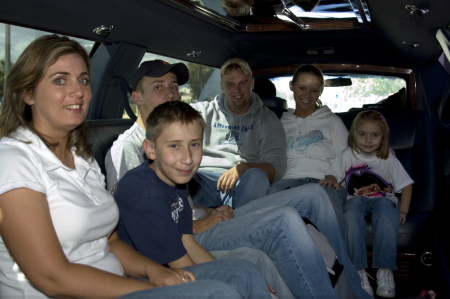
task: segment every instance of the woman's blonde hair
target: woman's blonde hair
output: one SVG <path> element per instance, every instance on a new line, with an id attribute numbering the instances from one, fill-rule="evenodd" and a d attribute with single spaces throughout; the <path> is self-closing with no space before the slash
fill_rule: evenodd
<path id="1" fill-rule="evenodd" d="M 354 120 L 350 129 L 348 137 L 348 145 L 354 153 L 359 151 L 356 141 L 358 127 L 360 126 L 362 122 L 369 122 L 373 123 L 377 125 L 381 128 L 382 138 L 381 144 L 379 148 L 376 153 L 376 157 L 383 159 L 387 159 L 389 155 L 389 142 L 390 134 L 388 125 L 383 115 L 376 111 L 368 110 L 359 113 Z"/>
<path id="2" fill-rule="evenodd" d="M 20 127 L 26 127 L 40 137 L 47 146 L 51 149 L 56 147 L 59 143 L 53 143 L 44 136 L 36 131 L 33 125 L 32 118 L 31 106 L 27 105 L 24 100 L 25 95 L 29 95 L 33 96 L 37 85 L 39 84 L 47 70 L 53 64 L 62 56 L 72 54 L 80 56 L 84 61 L 90 75 L 90 63 L 89 56 L 80 44 L 64 36 L 59 36 L 55 34 L 40 37 L 35 40 L 25 49 L 11 69 L 6 81 L 6 85 L 0 118 L 0 138 L 5 137 L 11 137 L 11 134 Z M 87 160 L 94 157 L 86 135 L 86 127 L 83 123 L 69 133 L 67 148 L 68 150 L 75 146 L 77 155 Z"/>
<path id="3" fill-rule="evenodd" d="M 323 72 L 317 67 L 313 65 L 302 65 L 294 72 L 292 81 L 292 85 L 296 85 L 295 84 L 300 75 L 307 73 L 316 76 L 319 80 L 321 84 L 320 92 L 322 93 L 324 88 L 324 79 Z M 319 108 L 323 106 L 323 105 L 320 99 L 318 99 L 316 103 Z"/>

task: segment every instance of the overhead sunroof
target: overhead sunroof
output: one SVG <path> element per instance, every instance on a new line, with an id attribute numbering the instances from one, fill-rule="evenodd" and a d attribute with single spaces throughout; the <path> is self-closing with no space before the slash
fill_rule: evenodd
<path id="1" fill-rule="evenodd" d="M 289 9 L 298 17 L 314 18 L 357 18 L 357 17 L 350 1 L 346 0 L 324 0 L 320 1 L 318 5 L 314 7 L 312 11 L 307 10 L 308 7 L 303 8 L 297 5 L 288 5 Z M 309 0 L 305 2 L 310 2 Z"/>
<path id="2" fill-rule="evenodd" d="M 259 31 L 280 31 L 326 29 L 330 29 L 367 27 L 371 26 L 371 20 L 368 6 L 366 0 L 159 0 L 168 4 L 187 10 L 200 16 L 211 20 L 215 20 L 217 24 L 231 28 L 240 31 L 246 31 L 250 32 Z"/>

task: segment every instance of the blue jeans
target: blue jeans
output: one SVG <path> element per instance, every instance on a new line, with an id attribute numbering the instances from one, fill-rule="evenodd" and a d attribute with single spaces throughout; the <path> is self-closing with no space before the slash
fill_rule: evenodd
<path id="1" fill-rule="evenodd" d="M 288 231 L 289 227 L 280 219 L 272 219 L 268 216 L 262 217 L 270 208 L 275 209 L 277 205 L 293 207 L 300 216 L 309 219 L 325 235 L 336 252 L 339 262 L 344 266 L 347 275 L 357 298 L 372 298 L 361 287 L 360 278 L 348 255 L 338 227 L 336 216 L 327 194 L 319 184 L 309 184 L 273 194 L 253 201 L 233 211 L 236 218 L 226 221 L 220 222 L 209 230 L 193 237 L 208 250 L 210 245 L 215 249 L 229 249 L 242 246 L 257 248 L 265 252 L 275 263 L 281 276 L 296 297 L 302 291 L 294 289 L 304 287 L 297 282 L 304 279 L 294 275 L 300 271 L 309 280 L 309 268 L 305 269 L 298 262 L 307 262 L 302 250 L 311 251 L 311 247 L 283 245 L 273 242 L 277 235 L 273 236 L 274 223 L 283 223 L 282 228 Z M 293 244 L 305 242 L 310 246 L 310 237 L 304 237 L 304 225 L 302 220 L 297 218 L 291 218 L 295 220 L 293 232 L 284 237 L 280 236 L 278 242 L 289 243 L 289 237 L 294 239 Z M 326 285 L 314 280 L 307 286 L 313 289 Z M 316 261 L 317 256 L 315 254 L 313 262 L 315 269 L 311 271 L 320 270 Z M 298 257 L 296 263 L 290 262 L 294 254 Z M 255 234 L 250 234 L 251 229 L 255 229 Z M 305 256 L 313 253 L 308 251 Z M 312 251 L 317 252 L 317 248 Z"/>
<path id="2" fill-rule="evenodd" d="M 368 213 L 372 213 L 372 222 L 374 231 L 373 254 L 373 261 L 372 268 L 381 268 L 385 269 L 396 270 L 397 240 L 400 221 L 400 213 L 396 204 L 387 198 L 383 197 L 371 197 L 359 196 L 349 199 L 344 208 L 344 213 L 346 224 L 346 244 L 349 255 L 355 266 L 358 270 L 367 268 L 367 256 L 365 240 L 366 232 L 366 222 L 365 217 Z"/>
<path id="3" fill-rule="evenodd" d="M 243 173 L 236 183 L 234 189 L 228 193 L 221 192 L 217 190 L 217 183 L 222 174 L 218 173 L 201 171 L 197 171 L 193 178 L 188 184 L 189 192 L 192 197 L 193 202 L 198 205 L 204 207 L 216 207 L 224 205 L 227 205 L 233 208 L 237 208 L 255 199 L 265 196 L 270 185 L 267 175 L 264 171 L 256 168 L 251 168 Z"/>
<path id="4" fill-rule="evenodd" d="M 232 250 L 228 250 L 210 251 L 210 252 L 215 258 L 219 260 L 224 259 L 242 259 L 250 262 L 255 265 L 257 269 L 261 272 L 263 276 L 269 284 L 273 287 L 276 292 L 276 296 L 281 299 L 293 299 L 295 298 L 290 290 L 281 277 L 273 262 L 265 253 L 260 250 L 255 249 L 246 247 L 240 247 Z"/>
<path id="5" fill-rule="evenodd" d="M 219 261 L 209 262 L 183 268 L 190 271 L 195 275 L 197 281 L 180 284 L 175 286 L 159 287 L 154 288 L 129 294 L 120 298 L 126 299 L 145 298 L 223 298 L 248 298 L 254 299 L 263 298 L 270 299 L 270 295 L 267 284 L 259 271 L 249 262 L 242 260 L 221 260 Z"/>
<path id="6" fill-rule="evenodd" d="M 184 299 L 189 298 L 210 299 L 214 299 L 218 297 L 218 294 L 223 294 L 223 298 L 232 299 L 240 299 L 242 298 L 238 291 L 230 285 L 222 282 L 211 280 L 201 280 L 199 281 L 191 282 L 168 286 L 157 287 L 134 292 L 118 298 L 123 299 L 147 299 L 151 298 L 158 299 Z"/>
<path id="7" fill-rule="evenodd" d="M 325 190 L 330 200 L 335 211 L 341 233 L 342 236 L 345 237 L 345 223 L 343 213 L 343 207 L 346 203 L 347 199 L 347 191 L 344 187 L 340 187 L 338 191 L 333 187 L 329 188 L 325 186 Z M 273 182 L 270 187 L 268 193 L 269 194 L 275 193 L 284 190 L 300 186 L 311 183 L 318 183 L 320 179 L 310 178 L 303 178 L 301 179 L 283 179 Z"/>
<path id="8" fill-rule="evenodd" d="M 195 240 L 208 250 L 228 250 L 240 247 L 248 247 L 262 250 L 270 257 L 284 281 L 296 298 L 339 298 L 332 287 L 323 259 L 309 233 L 302 219 L 296 210 L 289 207 L 276 205 L 276 199 L 272 198 L 272 206 L 261 206 L 256 204 L 266 199 L 262 198 L 235 210 L 235 218 L 221 222 L 206 231 L 194 236 Z M 245 208 L 255 203 L 256 205 L 251 209 Z"/>

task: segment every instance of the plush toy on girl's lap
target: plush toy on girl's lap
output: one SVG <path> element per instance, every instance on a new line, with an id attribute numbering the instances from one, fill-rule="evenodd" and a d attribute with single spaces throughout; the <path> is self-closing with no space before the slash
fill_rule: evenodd
<path id="1" fill-rule="evenodd" d="M 390 186 L 386 187 L 383 191 L 378 185 L 379 184 L 372 184 L 368 186 L 362 186 L 360 189 L 354 188 L 354 196 L 364 196 L 379 197 L 383 197 L 386 192 L 391 192 L 392 190 L 392 186 Z"/>

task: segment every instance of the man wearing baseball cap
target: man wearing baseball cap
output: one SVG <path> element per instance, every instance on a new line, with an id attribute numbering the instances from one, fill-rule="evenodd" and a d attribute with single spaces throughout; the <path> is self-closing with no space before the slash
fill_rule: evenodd
<path id="1" fill-rule="evenodd" d="M 212 102 L 200 102 L 191 105 L 201 113 L 207 124 L 204 135 L 203 158 L 200 169 L 188 185 L 195 204 L 205 207 L 213 207 L 225 204 L 235 208 L 240 207 L 253 200 L 264 196 L 271 182 L 282 178 L 286 170 L 287 160 L 285 146 L 285 132 L 281 122 L 273 112 L 264 107 L 262 102 L 258 95 L 252 92 L 254 81 L 251 68 L 244 59 L 232 58 L 225 62 L 220 69 L 222 94 L 216 96 Z M 212 197 L 214 190 L 216 195 Z"/>
<path id="2" fill-rule="evenodd" d="M 179 86 L 187 83 L 189 79 L 189 69 L 182 63 L 170 64 L 162 60 L 144 61 L 136 71 L 131 79 L 130 83 L 132 90 L 131 96 L 138 107 L 139 113 L 138 117 L 134 125 L 122 134 L 119 137 L 108 152 L 105 159 L 105 166 L 107 173 L 107 188 L 110 189 L 120 180 L 127 171 L 140 165 L 146 159 L 142 144 L 145 137 L 145 122 L 148 116 L 156 106 L 168 101 L 179 100 Z"/>

